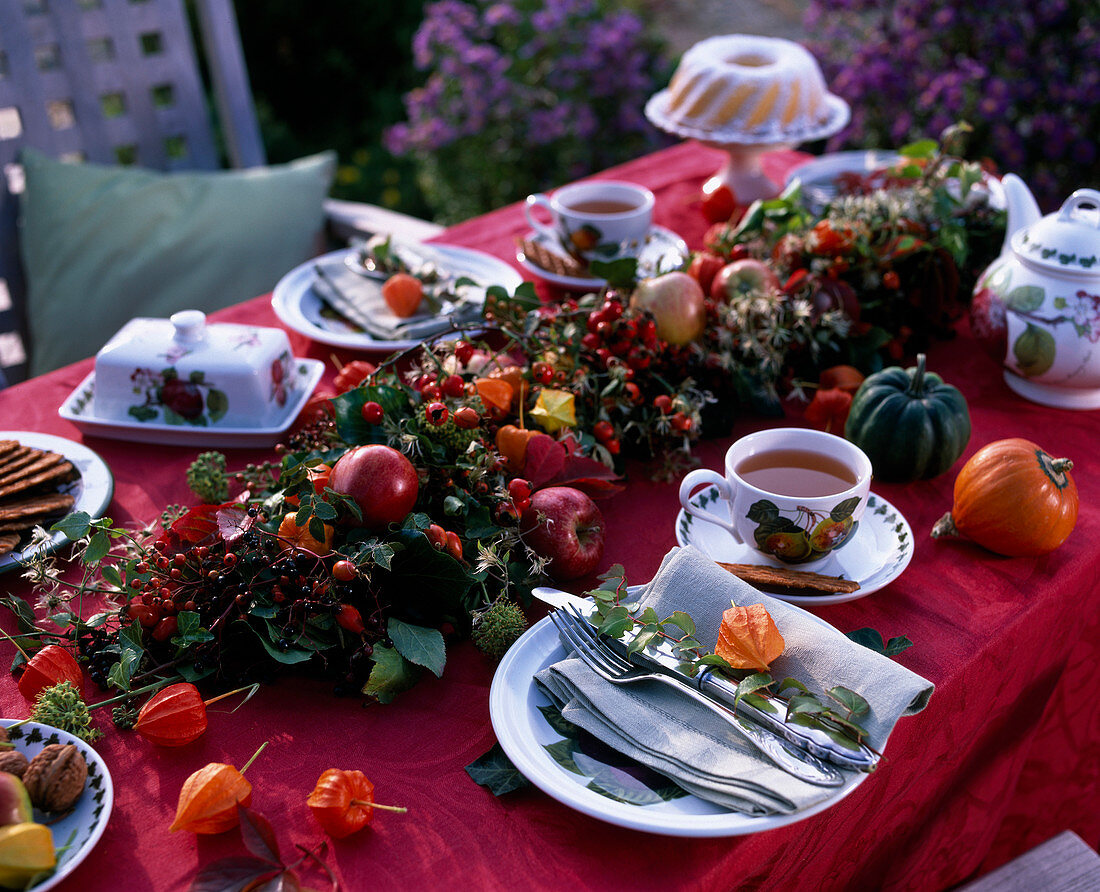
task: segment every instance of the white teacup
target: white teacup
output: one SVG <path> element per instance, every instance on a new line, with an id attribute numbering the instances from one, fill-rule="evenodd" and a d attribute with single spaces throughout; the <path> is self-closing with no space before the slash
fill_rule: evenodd
<path id="1" fill-rule="evenodd" d="M 582 256 L 588 260 L 601 259 L 607 260 L 637 255 L 650 229 L 655 199 L 649 190 L 631 183 L 612 181 L 593 181 L 564 186 L 551 196 L 541 193 L 529 195 L 526 200 L 525 213 L 528 223 L 540 234 L 562 245 L 569 253 Z M 537 206 L 549 210 L 550 224 L 537 220 L 533 211 Z"/>
<path id="2" fill-rule="evenodd" d="M 873 465 L 865 453 L 855 445 L 833 434 L 802 428 L 780 428 L 758 432 L 739 439 L 726 451 L 724 476 L 706 468 L 689 472 L 680 485 L 680 501 L 686 513 L 726 529 L 737 544 L 745 544 L 771 562 L 811 569 L 821 565 L 836 550 L 852 540 L 866 505 Z M 721 517 L 690 501 L 693 490 L 706 483 L 715 486 L 717 498 L 728 503 L 729 517 Z"/>

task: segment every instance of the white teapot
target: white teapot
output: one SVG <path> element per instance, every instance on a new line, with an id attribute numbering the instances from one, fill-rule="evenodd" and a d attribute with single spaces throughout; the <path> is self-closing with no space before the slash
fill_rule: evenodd
<path id="1" fill-rule="evenodd" d="M 982 273 L 975 288 L 973 313 L 984 319 L 985 327 L 1003 311 L 1005 381 L 1012 390 L 1032 401 L 1061 408 L 1084 409 L 1100 408 L 1100 190 L 1077 189 L 1056 213 L 1043 217 L 1025 182 L 1011 173 L 1003 179 L 1008 215 L 1005 243 L 1000 256 Z"/>

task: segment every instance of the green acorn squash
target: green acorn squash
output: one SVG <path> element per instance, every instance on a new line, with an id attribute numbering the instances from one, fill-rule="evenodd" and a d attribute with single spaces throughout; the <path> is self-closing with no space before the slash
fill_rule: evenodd
<path id="1" fill-rule="evenodd" d="M 890 367 L 869 376 L 856 392 L 845 427 L 845 436 L 867 454 L 872 463 L 875 478 L 887 482 L 906 482 L 934 477 L 948 470 L 961 455 L 970 438 L 971 424 L 966 400 L 956 388 L 943 382 L 938 375 L 926 371 L 926 355 L 919 354 L 915 368 Z"/>

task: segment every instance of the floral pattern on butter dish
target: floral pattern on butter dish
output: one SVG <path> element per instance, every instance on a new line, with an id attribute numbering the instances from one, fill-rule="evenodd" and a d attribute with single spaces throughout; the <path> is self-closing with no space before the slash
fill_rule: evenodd
<path id="1" fill-rule="evenodd" d="M 771 500 L 758 500 L 751 505 L 745 517 L 757 524 L 753 534 L 757 547 L 762 551 L 786 563 L 796 564 L 816 560 L 847 543 L 855 533 L 859 523 L 852 516 L 860 501 L 860 497 L 851 497 L 840 502 L 827 513 L 803 507 L 796 508 L 793 517 L 786 516 Z"/>
<path id="2" fill-rule="evenodd" d="M 270 389 L 269 400 L 281 408 L 285 406 L 287 402 L 289 389 L 292 385 L 291 376 L 292 357 L 289 351 L 283 351 L 272 363 L 270 370 L 271 385 Z"/>
<path id="3" fill-rule="evenodd" d="M 137 368 L 130 376 L 134 395 L 142 397 L 142 401 L 131 405 L 127 413 L 141 423 L 162 420 L 165 424 L 205 426 L 215 423 L 224 417 L 230 405 L 227 395 L 207 380 L 204 371 L 192 370 L 184 380 L 173 366 L 159 372 L 149 368 Z"/>

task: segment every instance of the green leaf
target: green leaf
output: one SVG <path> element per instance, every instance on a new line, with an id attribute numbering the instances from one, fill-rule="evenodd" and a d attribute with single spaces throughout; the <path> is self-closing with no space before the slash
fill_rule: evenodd
<path id="1" fill-rule="evenodd" d="M 142 629 L 139 623 L 135 622 L 128 626 L 121 628 L 118 635 L 120 654 L 120 661 L 113 666 L 109 676 L 110 683 L 121 690 L 129 690 L 131 679 L 145 652 L 142 642 Z"/>
<path id="2" fill-rule="evenodd" d="M 884 652 L 886 656 L 892 657 L 897 655 L 914 645 L 905 635 L 892 637 L 888 640 Z"/>
<path id="3" fill-rule="evenodd" d="M 770 674 L 766 673 L 755 673 L 742 680 L 737 686 L 734 707 L 736 708 L 737 703 L 743 698 L 749 695 L 753 694 L 770 686 L 774 681 Z"/>
<path id="4" fill-rule="evenodd" d="M 312 651 L 291 647 L 284 651 L 279 649 L 274 642 L 251 623 L 244 622 L 245 626 L 253 632 L 270 657 L 280 664 L 291 665 L 309 660 L 312 656 Z M 270 628 L 270 624 L 264 623 Z"/>
<path id="5" fill-rule="evenodd" d="M 567 738 L 574 738 L 579 735 L 580 729 L 562 717 L 560 710 L 554 704 L 545 704 L 537 707 L 545 720 L 554 731 L 562 737 Z"/>
<path id="6" fill-rule="evenodd" d="M 801 714 L 818 715 L 828 712 L 828 708 L 821 703 L 816 697 L 811 694 L 800 694 L 790 698 L 787 704 L 787 716 L 789 721 L 791 717 Z"/>
<path id="7" fill-rule="evenodd" d="M 898 153 L 908 158 L 928 158 L 932 156 L 938 148 L 938 143 L 932 139 L 924 139 L 909 144 L 898 150 Z"/>
<path id="8" fill-rule="evenodd" d="M 685 634 L 691 636 L 696 634 L 696 627 L 694 621 L 691 616 L 682 611 L 675 611 L 668 619 L 667 621 L 681 629 Z"/>
<path id="9" fill-rule="evenodd" d="M 874 629 L 869 627 L 865 627 L 845 633 L 847 638 L 879 654 L 885 654 L 885 645 L 881 633 Z"/>
<path id="10" fill-rule="evenodd" d="M 410 662 L 428 669 L 437 677 L 442 676 L 446 660 L 445 644 L 442 634 L 436 629 L 409 624 L 390 616 L 387 625 L 387 633 L 399 654 Z"/>
<path id="11" fill-rule="evenodd" d="M 867 714 L 870 710 L 868 702 L 859 694 L 843 686 L 836 686 L 826 691 L 827 695 L 840 704 L 853 716 L 859 716 Z"/>
<path id="12" fill-rule="evenodd" d="M 528 786 L 529 782 L 510 761 L 498 742 L 497 742 L 489 751 L 464 768 L 474 782 L 487 788 L 493 795 L 498 796 Z"/>
<path id="13" fill-rule="evenodd" d="M 122 578 L 120 572 L 116 566 L 111 564 L 100 567 L 100 574 L 104 581 L 117 588 L 122 588 Z"/>
<path id="14" fill-rule="evenodd" d="M 105 532 L 100 530 L 91 537 L 89 544 L 81 560 L 84 565 L 91 565 L 99 563 L 109 552 L 111 547 L 111 543 L 109 535 Z"/>
<path id="15" fill-rule="evenodd" d="M 227 395 L 223 392 L 212 387 L 208 392 L 206 400 L 207 411 L 211 421 L 216 422 L 224 417 L 229 407 L 229 401 Z"/>
<path id="16" fill-rule="evenodd" d="M 20 599 L 8 596 L 0 599 L 0 603 L 7 607 L 16 617 L 18 632 L 32 632 L 37 631 L 35 614 L 29 604 Z"/>
<path id="17" fill-rule="evenodd" d="M 793 688 L 803 693 L 809 693 L 809 688 L 802 682 L 794 678 L 788 677 L 781 682 L 776 692 L 777 695 L 782 694 L 785 690 Z"/>
<path id="18" fill-rule="evenodd" d="M 200 644 L 214 639 L 214 635 L 206 629 L 201 626 L 201 618 L 198 612 L 184 610 L 177 613 L 177 634 L 170 641 L 177 649 L 176 655 L 179 656 L 188 646 Z"/>
<path id="19" fill-rule="evenodd" d="M 128 410 L 128 414 L 140 422 L 144 422 L 153 420 L 157 418 L 157 411 L 151 407 L 147 406 L 131 406 Z"/>
<path id="20" fill-rule="evenodd" d="M 1032 285 L 1022 285 L 1012 289 L 1003 298 L 1006 307 L 1020 313 L 1026 313 L 1033 312 L 1041 306 L 1045 297 L 1045 289 L 1040 286 Z"/>
<path id="21" fill-rule="evenodd" d="M 367 682 L 362 689 L 363 694 L 374 698 L 384 704 L 391 702 L 397 694 L 412 687 L 419 678 L 420 670 L 401 656 L 396 649 L 381 645 L 374 646 L 372 657 L 374 664 Z"/>
<path id="22" fill-rule="evenodd" d="M 634 621 L 625 607 L 620 605 L 611 609 L 598 628 L 598 633 L 614 638 L 619 638 L 634 625 Z"/>
<path id="23" fill-rule="evenodd" d="M 642 650 L 649 645 L 658 634 L 658 629 L 655 627 L 647 627 L 640 632 L 636 634 L 627 647 L 628 653 L 635 653 Z"/>
<path id="24" fill-rule="evenodd" d="M 88 534 L 91 522 L 90 515 L 82 510 L 68 515 L 52 525 L 51 531 L 61 532 L 70 539 L 74 541 Z"/>

